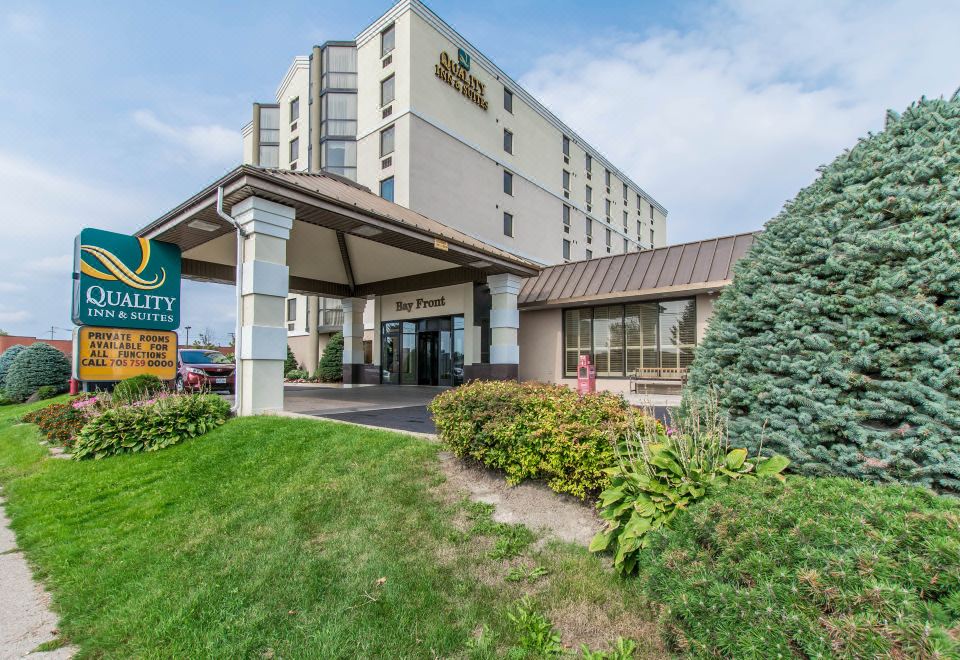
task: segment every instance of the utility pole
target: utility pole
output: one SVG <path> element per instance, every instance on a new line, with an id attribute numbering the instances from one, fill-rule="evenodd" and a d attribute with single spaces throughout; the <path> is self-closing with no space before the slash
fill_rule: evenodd
<path id="1" fill-rule="evenodd" d="M 190 334 L 191 326 L 185 326 L 186 336 L 185 346 L 189 346 L 189 338 Z"/>

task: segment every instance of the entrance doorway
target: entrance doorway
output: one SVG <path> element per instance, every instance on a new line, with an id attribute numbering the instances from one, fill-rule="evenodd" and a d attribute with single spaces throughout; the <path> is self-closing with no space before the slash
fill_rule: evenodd
<path id="1" fill-rule="evenodd" d="M 464 359 L 464 316 L 447 316 L 405 321 L 389 321 L 381 323 L 381 379 L 384 384 L 451 386 L 462 384 Z"/>

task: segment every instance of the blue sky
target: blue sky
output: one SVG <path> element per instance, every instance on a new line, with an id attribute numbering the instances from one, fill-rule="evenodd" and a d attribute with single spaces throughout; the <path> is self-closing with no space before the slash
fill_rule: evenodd
<path id="1" fill-rule="evenodd" d="M 901 108 L 921 95 L 950 95 L 960 83 L 959 3 L 953 2 L 737 2 L 430 2 L 431 7 L 669 208 L 668 239 L 675 242 L 756 229 L 815 176 L 817 168 L 870 131 L 881 130 L 885 107 Z M 0 328 L 19 334 L 37 335 L 52 326 L 69 328 L 70 253 L 73 236 L 84 224 L 128 232 L 146 223 L 240 162 L 240 128 L 249 118 L 251 101 L 270 99 L 291 58 L 328 39 L 351 38 L 391 5 L 387 2 L 97 2 L 8 2 L 0 6 L 0 119 L 3 127 L 0 153 L 0 220 L 6 239 L 0 243 L 0 264 L 8 277 L 0 283 Z M 232 292 L 228 287 L 187 283 L 183 323 L 210 330 L 221 340 L 232 327 Z"/>

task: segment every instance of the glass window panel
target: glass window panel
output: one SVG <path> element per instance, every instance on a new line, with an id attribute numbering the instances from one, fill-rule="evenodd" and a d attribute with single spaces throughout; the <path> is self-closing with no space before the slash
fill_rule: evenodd
<path id="1" fill-rule="evenodd" d="M 416 343 L 416 334 L 404 332 L 402 335 L 401 375 L 400 380 L 402 384 L 417 384 L 417 366 Z"/>
<path id="2" fill-rule="evenodd" d="M 623 376 L 624 348 L 624 326 L 623 307 L 618 305 L 594 308 L 594 351 L 597 376 Z"/>
<path id="3" fill-rule="evenodd" d="M 391 76 L 381 82 L 381 106 L 384 106 L 392 102 L 395 98 L 395 76 Z"/>
<path id="4" fill-rule="evenodd" d="M 503 105 L 505 110 L 512 113 L 513 111 L 513 94 L 509 89 L 504 88 L 504 92 Z"/>
<path id="5" fill-rule="evenodd" d="M 390 177 L 380 182 L 380 196 L 385 200 L 393 202 L 394 200 L 394 177 Z"/>
<path id="6" fill-rule="evenodd" d="M 382 130 L 380 136 L 380 156 L 382 157 L 394 152 L 395 134 L 395 126 L 391 126 Z"/>
<path id="7" fill-rule="evenodd" d="M 391 25 L 381 33 L 381 57 L 382 57 L 393 51 L 395 47 L 395 25 Z"/>
<path id="8" fill-rule="evenodd" d="M 290 102 L 290 122 L 298 121 L 299 116 L 299 96 Z"/>
<path id="9" fill-rule="evenodd" d="M 696 305 L 694 299 L 661 302 L 659 306 L 659 332 L 661 368 L 673 370 L 685 368 L 681 363 L 681 355 L 690 352 L 695 348 L 696 340 Z"/>
<path id="10" fill-rule="evenodd" d="M 576 309 L 572 310 L 565 310 L 564 314 L 565 332 L 565 375 L 569 377 L 576 377 L 577 368 L 580 355 L 590 355 L 592 342 L 591 337 L 592 328 L 591 324 L 592 314 L 591 309 Z"/>
<path id="11" fill-rule="evenodd" d="M 653 349 L 652 358 L 656 358 L 656 329 L 658 309 L 657 303 L 637 303 L 625 305 L 626 354 L 626 368 L 628 375 L 648 367 L 644 362 L 644 351 Z"/>
<path id="12" fill-rule="evenodd" d="M 260 129 L 279 129 L 280 121 L 280 112 L 279 108 L 273 107 L 260 107 Z"/>
<path id="13" fill-rule="evenodd" d="M 279 168 L 279 145 L 273 145 L 267 146 L 261 145 L 259 151 L 259 163 L 261 167 L 270 168 Z"/>

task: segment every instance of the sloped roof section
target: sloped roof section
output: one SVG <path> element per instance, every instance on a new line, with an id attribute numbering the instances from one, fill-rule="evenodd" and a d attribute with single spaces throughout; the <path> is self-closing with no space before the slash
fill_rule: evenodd
<path id="1" fill-rule="evenodd" d="M 529 308 L 590 302 L 689 293 L 722 287 L 731 281 L 733 265 L 745 255 L 760 232 L 753 232 L 570 263 L 547 267 L 536 276 L 527 278 L 517 300 L 521 308 Z"/>

